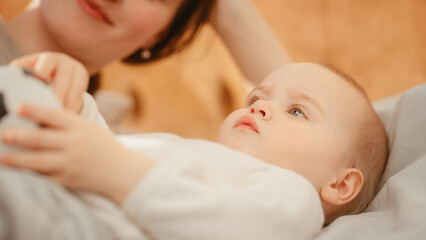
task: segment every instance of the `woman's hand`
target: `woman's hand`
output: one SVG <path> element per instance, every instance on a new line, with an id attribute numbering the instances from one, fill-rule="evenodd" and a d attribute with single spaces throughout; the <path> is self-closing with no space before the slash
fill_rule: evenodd
<path id="1" fill-rule="evenodd" d="M 46 127 L 31 129 L 7 129 L 2 132 L 3 143 L 22 147 L 26 150 L 7 153 L 0 157 L 0 162 L 11 167 L 30 169 L 45 175 L 58 182 L 69 189 L 90 191 L 105 195 L 117 203 L 121 203 L 152 165 L 151 161 L 125 148 L 117 142 L 111 133 L 71 113 L 33 105 L 22 105 L 18 111 L 21 116 L 37 122 Z"/>
<path id="2" fill-rule="evenodd" d="M 81 63 L 65 54 L 49 52 L 44 52 L 25 56 L 12 61 L 11 65 L 16 65 L 30 69 L 34 72 L 34 74 L 44 81 L 52 84 L 55 93 L 66 109 L 76 113 L 79 113 L 83 105 L 83 95 L 85 91 L 87 91 L 89 80 L 89 76 L 87 71 Z"/>
<path id="3" fill-rule="evenodd" d="M 261 14 L 254 5 L 251 0 L 218 0 L 215 9 L 212 14 L 211 19 L 211 23 L 222 39 L 245 77 L 254 85 L 258 85 L 268 75 L 273 71 L 291 61 L 280 41 L 268 24 L 263 18 Z"/>

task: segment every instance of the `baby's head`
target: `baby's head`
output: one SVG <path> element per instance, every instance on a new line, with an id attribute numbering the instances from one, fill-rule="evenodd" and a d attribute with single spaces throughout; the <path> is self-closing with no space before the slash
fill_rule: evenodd
<path id="1" fill-rule="evenodd" d="M 326 218 L 325 223 L 329 223 L 341 215 L 354 214 L 361 212 L 373 198 L 387 158 L 387 138 L 384 128 L 372 107 L 364 91 L 349 77 L 330 66 L 310 63 L 298 63 L 287 65 L 277 70 L 270 75 L 248 95 L 246 107 L 235 111 L 229 115 L 222 125 L 218 135 L 218 142 L 256 157 L 270 164 L 295 171 L 310 180 L 320 195 Z"/>

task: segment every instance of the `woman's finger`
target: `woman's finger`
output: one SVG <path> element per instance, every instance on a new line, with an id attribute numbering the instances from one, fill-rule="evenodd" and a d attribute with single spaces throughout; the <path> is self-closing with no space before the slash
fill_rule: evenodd
<path id="1" fill-rule="evenodd" d="M 72 85 L 74 76 L 73 66 L 69 64 L 62 64 L 61 62 L 65 61 L 67 60 L 62 58 L 58 60 L 56 72 L 53 79 L 53 85 L 54 91 L 57 96 L 66 108 L 67 108 L 66 102 L 68 97 L 68 92 Z"/>
<path id="2" fill-rule="evenodd" d="M 34 121 L 42 125 L 53 128 L 62 129 L 71 128 L 75 123 L 79 121 L 77 116 L 61 110 L 58 110 L 42 106 L 29 104 L 22 104 L 18 110 L 19 115 L 23 117 Z"/>
<path id="3" fill-rule="evenodd" d="M 58 56 L 54 54 L 47 53 L 43 53 L 39 55 L 38 59 L 35 63 L 33 69 L 36 75 L 41 77 L 46 80 L 53 80 L 56 73 L 56 68 L 58 64 Z"/>
<path id="4" fill-rule="evenodd" d="M 59 149 L 66 144 L 62 140 L 60 132 L 45 128 L 25 129 L 19 128 L 21 129 L 4 129 L 1 134 L 1 138 L 4 144 L 10 145 L 17 146 L 29 149 L 51 149 L 49 150 Z"/>
<path id="5" fill-rule="evenodd" d="M 46 82 L 51 81 L 55 73 L 56 66 L 59 58 L 58 54 L 54 54 L 48 52 L 39 54 L 34 54 L 28 55 L 14 60 L 9 64 L 27 68 L 31 69 L 37 77 Z"/>
<path id="6" fill-rule="evenodd" d="M 81 65 L 82 66 L 75 66 L 73 80 L 67 95 L 66 104 L 67 107 L 77 113 L 81 110 L 83 103 L 83 95 L 87 90 L 89 81 L 89 77 L 88 73 L 85 68 Z"/>
<path id="7" fill-rule="evenodd" d="M 13 65 L 27 68 L 32 69 L 33 69 L 35 63 L 37 62 L 38 58 L 38 54 L 34 54 L 30 55 L 27 55 L 19 58 L 12 61 L 11 61 L 10 65 Z"/>
<path id="8" fill-rule="evenodd" d="M 44 174 L 51 174 L 63 168 L 65 162 L 65 158 L 61 155 L 54 152 L 47 152 L 29 151 L 24 152 L 20 152 L 6 153 L 0 156 L 0 163 L 10 167 L 19 168 L 23 168 L 28 169 Z"/>

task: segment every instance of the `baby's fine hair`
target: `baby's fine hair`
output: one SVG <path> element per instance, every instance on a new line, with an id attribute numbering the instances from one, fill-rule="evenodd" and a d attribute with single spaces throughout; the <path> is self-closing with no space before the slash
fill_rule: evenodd
<path id="1" fill-rule="evenodd" d="M 355 143 L 351 149 L 352 163 L 351 167 L 359 169 L 364 174 L 364 183 L 358 195 L 350 202 L 343 206 L 340 210 L 330 216 L 326 216 L 325 225 L 329 224 L 337 218 L 343 215 L 350 215 L 362 212 L 372 200 L 379 190 L 378 186 L 382 176 L 388 156 L 388 141 L 385 129 L 379 117 L 373 108 L 365 91 L 354 79 L 329 63 L 320 63 L 320 65 L 333 72 L 349 83 L 363 95 L 367 103 L 361 118 L 357 119 L 356 132 L 357 134 Z"/>

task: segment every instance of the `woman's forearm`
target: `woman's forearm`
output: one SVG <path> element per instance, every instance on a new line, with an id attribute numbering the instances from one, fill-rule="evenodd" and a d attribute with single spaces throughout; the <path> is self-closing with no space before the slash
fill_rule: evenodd
<path id="1" fill-rule="evenodd" d="M 112 168 L 110 168 L 111 172 L 109 173 L 109 177 L 104 184 L 103 189 L 101 193 L 109 198 L 120 206 L 123 202 L 138 184 L 141 180 L 149 171 L 154 165 L 153 161 L 132 151 L 126 149 L 120 157 L 121 161 L 117 160 Z"/>
<path id="2" fill-rule="evenodd" d="M 226 45 L 246 78 L 255 85 L 259 83 L 270 73 L 277 68 L 290 62 L 290 59 L 279 40 L 270 27 L 250 0 L 219 0 L 215 11 L 212 18 L 212 23 L 214 27 L 219 34 Z"/>

